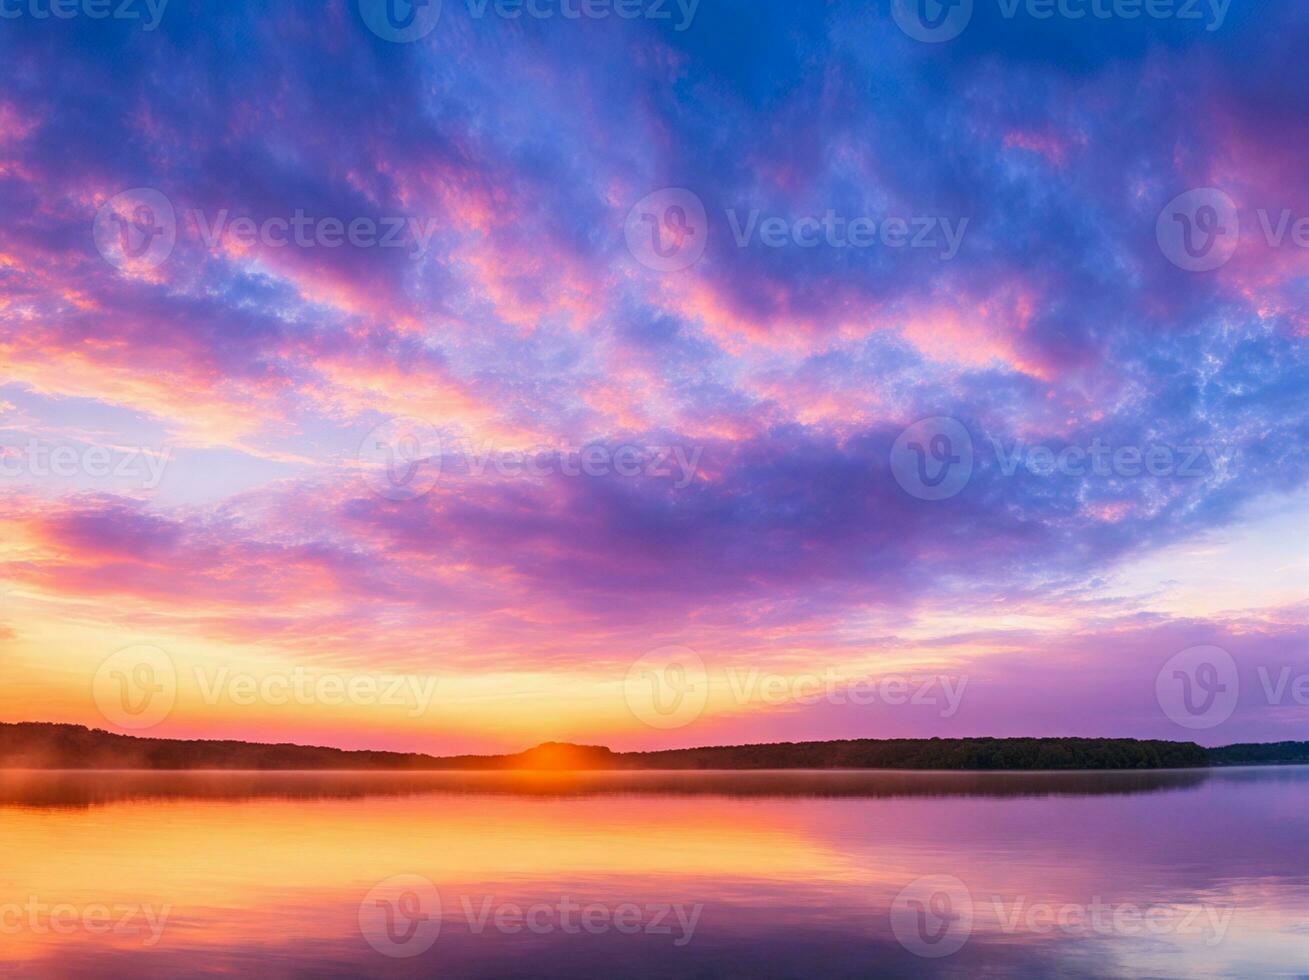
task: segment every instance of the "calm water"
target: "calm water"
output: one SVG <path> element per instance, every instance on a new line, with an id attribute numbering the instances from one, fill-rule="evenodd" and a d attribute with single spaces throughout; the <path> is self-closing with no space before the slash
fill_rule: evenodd
<path id="1" fill-rule="evenodd" d="M 0 971 L 22 976 L 334 975 L 401 976 L 1140 976 L 1309 977 L 1309 767 L 1141 774 L 744 773 L 543 775 L 491 774 L 290 774 L 0 773 Z"/>

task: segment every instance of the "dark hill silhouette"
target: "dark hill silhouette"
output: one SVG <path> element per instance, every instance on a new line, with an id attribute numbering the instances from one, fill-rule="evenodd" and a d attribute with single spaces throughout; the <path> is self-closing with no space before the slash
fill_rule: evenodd
<path id="1" fill-rule="evenodd" d="M 868 739 L 746 745 L 619 753 L 604 747 L 548 742 L 520 754 L 437 757 L 415 753 L 344 750 L 326 747 L 228 741 L 158 739 L 122 735 L 76 725 L 38 723 L 0 724 L 0 768 L 186 770 L 664 770 L 878 769 L 982 771 L 991 770 L 1072 770 L 1193 768 L 1220 765 L 1309 762 L 1309 742 L 1249 744 L 1207 749 L 1194 743 L 1153 740 L 1078 738 L 1032 738 Z"/>

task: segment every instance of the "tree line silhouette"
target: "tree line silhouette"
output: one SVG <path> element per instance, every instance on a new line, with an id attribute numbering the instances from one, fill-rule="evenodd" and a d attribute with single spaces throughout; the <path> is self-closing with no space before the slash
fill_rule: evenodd
<path id="1" fill-rule="evenodd" d="M 127 736 L 76 725 L 40 723 L 0 724 L 0 768 L 121 769 L 166 770 L 201 769 L 238 770 L 503 770 L 507 769 L 646 770 L 882 769 L 955 771 L 1161 769 L 1280 763 L 1309 763 L 1309 742 L 1252 743 L 1207 749 L 1193 742 L 1098 738 L 976 738 L 864 739 L 742 745 L 621 753 L 602 747 L 549 742 L 522 753 L 506 755 L 437 757 L 421 754 L 223 740 L 181 740 Z"/>

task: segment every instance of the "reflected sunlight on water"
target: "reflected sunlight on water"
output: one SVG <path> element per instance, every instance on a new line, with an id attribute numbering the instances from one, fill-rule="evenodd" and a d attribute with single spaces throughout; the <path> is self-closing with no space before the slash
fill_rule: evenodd
<path id="1" fill-rule="evenodd" d="M 628 976 L 694 975 L 714 970 L 755 976 L 830 975 L 1123 975 L 1274 976 L 1309 970 L 1309 829 L 1309 770 L 1288 768 L 1150 773 L 352 773 L 0 773 L 1 963 L 21 973 L 165 975 L 254 971 L 260 975 L 564 975 L 621 969 Z"/>

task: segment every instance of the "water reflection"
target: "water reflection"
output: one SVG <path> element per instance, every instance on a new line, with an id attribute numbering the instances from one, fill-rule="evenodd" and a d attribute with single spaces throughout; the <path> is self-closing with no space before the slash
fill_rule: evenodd
<path id="1" fill-rule="evenodd" d="M 87 806 L 142 799 L 318 799 L 429 794 L 473 794 L 560 797 L 646 794 L 745 797 L 1025 797 L 1128 794 L 1193 789 L 1212 777 L 1213 770 L 1058 772 L 749 771 L 633 772 L 209 772 L 0 770 L 0 806 Z"/>
<path id="2" fill-rule="evenodd" d="M 562 976 L 623 974 L 627 976 L 1286 976 L 1309 969 L 1308 770 L 1291 768 L 1135 773 L 607 773 L 520 775 L 501 773 L 0 773 L 0 964 L 21 975 L 167 976 L 241 972 L 265 976 Z M 132 910 L 123 929 L 104 929 L 101 906 L 117 918 Z"/>

